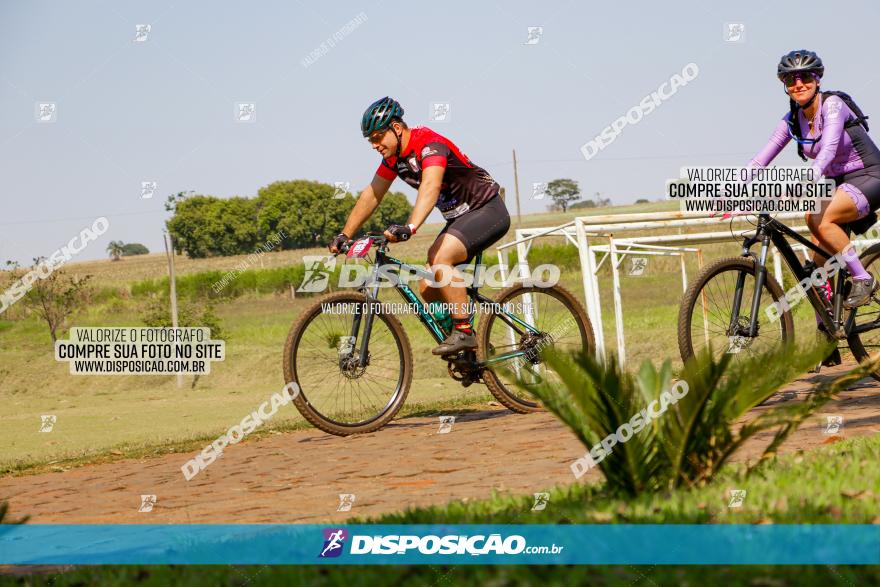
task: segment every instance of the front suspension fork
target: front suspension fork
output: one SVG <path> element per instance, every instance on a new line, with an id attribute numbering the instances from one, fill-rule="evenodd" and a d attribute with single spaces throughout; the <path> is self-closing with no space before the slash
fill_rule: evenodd
<path id="1" fill-rule="evenodd" d="M 748 330 L 748 336 L 752 338 L 756 337 L 758 332 L 758 323 L 762 290 L 766 281 L 767 272 L 766 264 L 770 243 L 770 235 L 763 235 L 761 239 L 761 246 L 760 255 L 755 265 L 755 286 L 750 310 L 751 314 Z M 740 314 L 746 275 L 743 271 L 738 274 L 734 297 L 734 303 L 728 332 L 728 336 L 738 335 Z M 744 257 L 749 253 L 744 249 Z"/>

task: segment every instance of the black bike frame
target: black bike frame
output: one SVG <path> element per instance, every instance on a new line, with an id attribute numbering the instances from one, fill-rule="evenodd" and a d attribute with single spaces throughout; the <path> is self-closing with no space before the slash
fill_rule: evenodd
<path id="1" fill-rule="evenodd" d="M 423 268 L 413 266 L 386 254 L 384 242 L 377 249 L 373 272 L 362 289 L 366 296 L 364 311 L 356 313 L 353 321 L 350 340 L 354 344 L 357 340 L 362 315 L 365 317 L 362 334 L 364 343 L 360 350 L 359 367 L 365 367 L 367 363 L 368 347 L 372 325 L 375 315 L 373 308 L 379 305 L 378 295 L 381 287 L 394 287 L 411 307 L 416 309 L 418 319 L 428 330 L 438 343 L 442 343 L 445 336 L 439 324 L 408 284 L 401 280 L 401 271 L 424 279 L 433 280 L 435 276 Z M 473 304 L 487 304 L 497 316 L 520 336 L 526 336 L 522 328 L 539 335 L 539 330 L 520 319 L 502 307 L 498 307 L 493 300 L 479 293 L 478 287 L 466 287 L 469 298 Z M 474 363 L 474 367 L 483 368 L 491 364 L 505 361 L 526 355 L 527 351 L 512 351 L 484 361 Z M 478 253 L 474 258 L 475 268 L 474 282 L 478 277 L 477 272 L 481 265 L 482 253 Z M 388 267 L 391 264 L 393 272 L 382 271 L 380 276 L 380 267 Z M 384 277 L 388 280 L 386 285 L 381 286 L 380 277 Z"/>
<path id="2" fill-rule="evenodd" d="M 756 243 L 761 242 L 761 251 L 756 264 L 755 289 L 752 302 L 748 336 L 753 337 L 757 335 L 760 300 L 767 273 L 766 262 L 770 244 L 775 246 L 799 283 L 811 280 L 811 274 L 799 260 L 786 237 L 790 237 L 824 258 L 829 259 L 834 256 L 767 214 L 761 214 L 759 218 L 758 225 L 754 236 L 746 237 L 743 244 L 742 257 L 754 256 L 749 249 Z M 845 329 L 841 317 L 843 313 L 843 294 L 847 271 L 845 266 L 840 265 L 831 303 L 812 287 L 805 288 L 807 298 L 820 317 L 828 332 L 835 334 L 839 337 L 850 330 L 855 313 L 851 311 Z M 746 273 L 739 274 L 734 295 L 734 303 L 729 332 L 735 332 L 737 327 Z"/>

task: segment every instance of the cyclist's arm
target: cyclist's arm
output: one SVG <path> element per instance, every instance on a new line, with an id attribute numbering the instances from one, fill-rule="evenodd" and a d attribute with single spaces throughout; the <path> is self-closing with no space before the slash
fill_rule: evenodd
<path id="1" fill-rule="evenodd" d="M 433 165 L 424 168 L 422 172 L 421 182 L 419 188 L 415 204 L 408 223 L 413 225 L 417 229 L 423 224 L 436 204 L 439 197 L 445 171 L 445 165 Z"/>
<path id="2" fill-rule="evenodd" d="M 361 193 L 353 209 L 348 218 L 342 231 L 349 237 L 353 237 L 364 223 L 368 220 L 380 203 L 391 186 L 393 179 L 388 179 L 376 173 L 370 185 L 365 188 Z"/>

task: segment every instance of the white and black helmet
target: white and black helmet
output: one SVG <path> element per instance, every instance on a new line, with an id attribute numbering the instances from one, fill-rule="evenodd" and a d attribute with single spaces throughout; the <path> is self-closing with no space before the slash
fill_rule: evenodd
<path id="1" fill-rule="evenodd" d="M 781 57 L 777 70 L 777 76 L 780 81 L 787 75 L 793 73 L 813 73 L 820 78 L 824 75 L 824 66 L 820 57 L 814 52 L 803 49 L 793 50 Z"/>

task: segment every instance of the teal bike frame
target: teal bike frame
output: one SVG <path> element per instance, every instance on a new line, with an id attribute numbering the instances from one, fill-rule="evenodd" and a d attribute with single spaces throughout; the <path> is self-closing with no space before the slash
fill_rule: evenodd
<path id="1" fill-rule="evenodd" d="M 359 366 L 366 367 L 368 360 L 368 350 L 369 338 L 375 314 L 371 308 L 380 304 L 378 297 L 380 289 L 380 267 L 391 267 L 392 272 L 382 271 L 382 276 L 390 280 L 393 286 L 411 307 L 416 308 L 419 321 L 425 326 L 438 343 L 442 343 L 446 336 L 436 319 L 426 308 L 424 303 L 408 285 L 401 280 L 400 276 L 402 272 L 433 281 L 435 276 L 423 268 L 413 266 L 386 254 L 387 241 L 384 236 L 369 234 L 369 238 L 378 246 L 373 270 L 363 289 L 366 296 L 366 311 L 354 315 L 350 340 L 357 342 L 362 315 L 364 318 L 363 345 L 360 349 Z M 526 332 L 539 336 L 540 331 L 498 305 L 492 299 L 480 294 L 477 287 L 470 286 L 465 289 L 472 303 L 487 304 L 495 314 L 521 337 L 526 336 Z M 519 350 L 499 355 L 486 361 L 477 361 L 474 356 L 469 362 L 469 367 L 481 370 L 489 365 L 506 361 L 526 355 L 528 351 Z M 481 265 L 482 253 L 478 253 L 474 259 L 475 267 L 474 281 L 477 282 L 477 272 Z"/>

